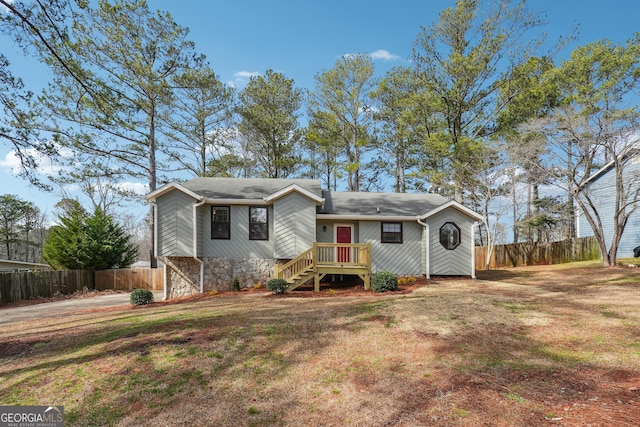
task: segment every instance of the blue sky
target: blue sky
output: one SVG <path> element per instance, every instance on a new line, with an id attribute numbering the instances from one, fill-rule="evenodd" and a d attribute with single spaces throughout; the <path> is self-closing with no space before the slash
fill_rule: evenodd
<path id="1" fill-rule="evenodd" d="M 454 0 L 410 0 L 378 1 L 333 0 L 313 1 L 217 0 L 213 1 L 173 0 L 148 0 L 149 8 L 167 10 L 179 24 L 190 28 L 190 35 L 198 51 L 205 54 L 221 80 L 242 87 L 251 75 L 270 69 L 280 72 L 293 79 L 297 87 L 313 89 L 314 75 L 331 67 L 344 54 L 363 53 L 372 55 L 379 76 L 394 66 L 407 65 L 415 39 L 421 28 L 437 21 L 439 12 L 445 8 L 453 6 Z M 561 56 L 567 57 L 573 47 L 605 38 L 617 42 L 623 42 L 633 37 L 635 32 L 639 30 L 640 2 L 636 0 L 529 0 L 529 8 L 547 14 L 549 40 L 554 40 L 562 34 L 567 35 L 577 24 L 579 28 L 578 40 L 563 51 Z M 44 211 L 52 212 L 53 206 L 59 199 L 59 195 L 44 193 L 15 176 L 8 146 L 0 146 L 0 194 L 15 194 L 38 205 Z M 0 50 L 11 59 L 13 73 L 22 77 L 28 87 L 37 93 L 47 83 L 47 70 L 32 58 L 24 58 L 11 42 L 0 38 Z"/>

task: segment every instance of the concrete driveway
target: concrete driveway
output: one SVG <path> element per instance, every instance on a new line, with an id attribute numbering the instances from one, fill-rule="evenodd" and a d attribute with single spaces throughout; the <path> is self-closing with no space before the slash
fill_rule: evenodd
<path id="1" fill-rule="evenodd" d="M 9 323 L 54 317 L 58 317 L 66 314 L 83 310 L 98 308 L 114 307 L 126 305 L 130 305 L 130 292 L 121 293 L 84 298 L 80 298 L 65 300 L 12 308 L 0 309 L 0 324 L 5 324 Z M 163 291 L 154 291 L 154 301 L 161 301 L 163 297 Z"/>

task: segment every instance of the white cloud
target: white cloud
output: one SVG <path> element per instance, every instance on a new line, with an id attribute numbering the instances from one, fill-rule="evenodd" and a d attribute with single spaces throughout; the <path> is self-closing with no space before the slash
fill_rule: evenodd
<path id="1" fill-rule="evenodd" d="M 53 164 L 50 157 L 45 156 L 33 149 L 29 149 L 25 151 L 25 155 L 31 155 L 38 163 L 37 173 L 45 175 L 47 174 L 56 173 L 62 170 L 60 166 Z M 7 169 L 10 173 L 17 174 L 21 172 L 20 167 L 21 169 L 20 159 L 14 150 L 7 152 L 4 159 L 0 159 L 0 169 Z M 59 154 L 64 157 L 70 155 L 70 152 L 61 152 Z"/>
<path id="2" fill-rule="evenodd" d="M 121 183 L 115 184 L 115 187 L 131 192 L 138 195 L 144 195 L 148 193 L 148 185 L 143 183 L 135 182 L 125 182 Z"/>
<path id="3" fill-rule="evenodd" d="M 10 12 L 9 8 L 3 5 L 0 7 L 0 11 L 1 11 L 8 14 Z M 8 2 L 6 3 L 13 4 L 14 2 L 14 0 L 8 0 Z"/>
<path id="4" fill-rule="evenodd" d="M 372 60 L 395 61 L 401 58 L 397 55 L 391 54 L 388 50 L 380 49 L 366 55 Z M 362 54 L 347 53 L 342 55 L 343 58 L 352 58 Z"/>
<path id="5" fill-rule="evenodd" d="M 378 60 L 391 61 L 399 59 L 398 55 L 391 54 L 389 51 L 381 49 L 382 50 L 377 50 L 369 54 L 370 58 L 374 60 Z"/>
<path id="6" fill-rule="evenodd" d="M 258 72 L 252 72 L 244 70 L 243 71 L 239 71 L 233 74 L 236 79 L 236 81 L 240 81 L 248 79 L 258 76 L 261 74 Z"/>
<path id="7" fill-rule="evenodd" d="M 14 151 L 11 151 L 6 154 L 4 160 L 0 160 L 0 168 L 7 168 L 12 170 L 12 171 L 19 167 L 20 164 L 18 158 L 15 154 Z"/>
<path id="8" fill-rule="evenodd" d="M 52 162 L 51 158 L 42 155 L 35 150 L 29 149 L 25 153 L 33 156 L 36 160 L 38 164 L 37 173 L 44 176 L 56 174 L 70 167 L 63 167 Z M 0 158 L 0 170 L 4 169 L 7 173 L 17 175 L 21 172 L 21 167 L 20 160 L 14 150 L 7 152 L 4 158 Z M 148 193 L 148 185 L 136 182 L 123 182 L 115 184 L 115 186 L 139 195 L 144 195 Z M 73 157 L 73 152 L 65 148 L 61 148 L 57 151 L 59 156 L 68 159 Z M 76 184 L 70 184 L 65 186 L 65 190 L 71 193 L 78 191 L 81 188 Z"/>

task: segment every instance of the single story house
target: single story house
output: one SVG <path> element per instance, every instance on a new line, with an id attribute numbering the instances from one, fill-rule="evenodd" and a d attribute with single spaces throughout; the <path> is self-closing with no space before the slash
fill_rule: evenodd
<path id="1" fill-rule="evenodd" d="M 47 264 L 27 262 L 11 260 L 6 260 L 2 259 L 0 262 L 0 272 L 16 272 L 20 271 L 41 270 L 47 270 L 51 269 L 51 266 Z"/>
<path id="2" fill-rule="evenodd" d="M 169 298 L 217 290 L 229 290 L 233 278 L 237 278 L 243 288 L 266 282 L 275 276 L 290 282 L 290 289 L 312 280 L 317 291 L 321 279 L 328 274 L 351 274 L 360 276 L 367 288 L 371 272 L 387 270 L 399 275 L 458 275 L 475 277 L 474 246 L 475 227 L 481 216 L 460 204 L 435 194 L 413 194 L 328 191 L 322 189 L 320 181 L 308 179 L 197 178 L 181 184 L 170 183 L 146 195 L 154 209 L 155 255 L 165 264 L 165 297 Z"/>

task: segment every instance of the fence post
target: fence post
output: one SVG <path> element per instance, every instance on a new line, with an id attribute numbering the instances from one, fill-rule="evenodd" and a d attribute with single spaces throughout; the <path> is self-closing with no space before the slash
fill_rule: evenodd
<path id="1" fill-rule="evenodd" d="M 551 264 L 598 259 L 600 255 L 599 247 L 594 236 L 588 236 L 581 238 L 569 239 L 557 242 L 527 244 L 522 242 L 520 243 L 501 245 L 494 245 L 492 254 L 489 265 L 490 268 L 514 267 L 526 265 Z M 484 259 L 485 251 L 489 249 L 485 246 L 480 247 L 476 247 L 476 266 L 479 258 Z"/>

